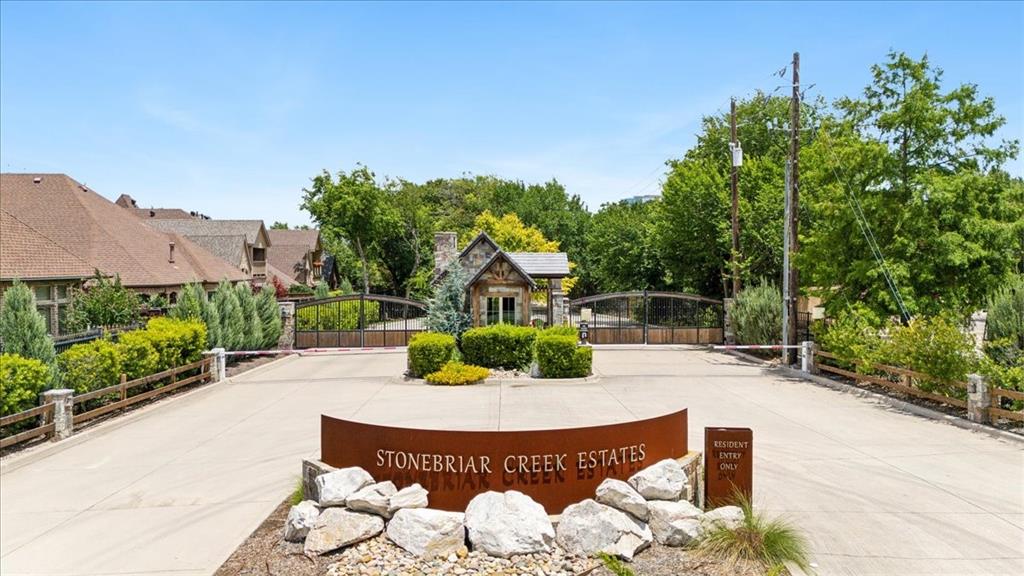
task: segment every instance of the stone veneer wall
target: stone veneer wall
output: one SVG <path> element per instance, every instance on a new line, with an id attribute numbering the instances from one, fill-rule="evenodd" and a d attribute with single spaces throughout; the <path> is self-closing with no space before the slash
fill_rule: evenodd
<path id="1" fill-rule="evenodd" d="M 279 302 L 282 320 L 282 333 L 278 341 L 278 349 L 283 350 L 289 350 L 293 348 L 295 340 L 295 302 Z"/>

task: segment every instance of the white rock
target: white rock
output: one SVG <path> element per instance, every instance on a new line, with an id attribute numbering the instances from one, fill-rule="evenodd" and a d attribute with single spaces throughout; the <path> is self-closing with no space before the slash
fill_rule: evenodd
<path id="1" fill-rule="evenodd" d="M 407 508 L 426 508 L 428 505 L 428 492 L 420 484 L 416 483 L 398 491 L 389 498 L 388 511 L 388 515 L 393 515 L 397 510 Z"/>
<path id="2" fill-rule="evenodd" d="M 646 500 L 634 489 L 627 483 L 618 479 L 606 478 L 598 487 L 596 491 L 596 501 L 633 515 L 638 519 L 646 521 L 648 517 L 648 506 Z"/>
<path id="3" fill-rule="evenodd" d="M 492 556 L 507 558 L 512 555 L 548 552 L 555 537 L 554 529 L 543 506 L 518 491 L 511 491 L 500 493 L 491 491 L 478 495 L 472 499 L 466 509 L 465 522 L 470 542 L 474 550 L 480 551 Z"/>
<path id="4" fill-rule="evenodd" d="M 354 512 L 341 508 L 327 508 L 320 515 L 306 537 L 304 550 L 307 555 L 323 554 L 373 537 L 381 533 L 384 528 L 384 520 L 376 515 Z"/>
<path id="5" fill-rule="evenodd" d="M 322 474 L 316 478 L 316 485 L 319 496 L 319 503 L 321 507 L 338 506 L 344 506 L 347 498 L 355 492 L 368 485 L 373 484 L 374 480 L 370 474 L 361 468 L 357 467 L 349 467 Z"/>
<path id="6" fill-rule="evenodd" d="M 703 514 L 700 509 L 686 501 L 652 501 L 648 503 L 650 528 L 658 543 L 668 546 L 684 546 L 700 536 L 702 532 L 700 518 Z"/>
<path id="7" fill-rule="evenodd" d="M 593 556 L 601 552 L 631 560 L 635 554 L 650 546 L 654 538 L 650 529 L 646 524 L 619 510 L 590 499 L 568 506 L 563 512 L 557 528 L 557 544 L 568 553 L 584 556 Z"/>
<path id="8" fill-rule="evenodd" d="M 465 542 L 464 514 L 430 509 L 405 508 L 398 510 L 387 526 L 387 536 L 397 545 L 412 554 L 423 557 L 444 557 L 456 555 Z"/>
<path id="9" fill-rule="evenodd" d="M 284 540 L 292 542 L 302 542 L 314 525 L 321 511 L 313 500 L 305 500 L 296 505 L 291 507 L 284 528 Z"/>
<path id="10" fill-rule="evenodd" d="M 628 483 L 642 496 L 648 500 L 679 500 L 682 496 L 687 482 L 687 478 L 683 469 L 678 462 L 672 459 L 665 459 L 642 470 L 629 478 Z"/>
<path id="11" fill-rule="evenodd" d="M 390 497 L 396 493 L 397 489 L 391 481 L 385 481 L 367 486 L 351 494 L 346 500 L 346 507 L 352 510 L 372 513 L 389 519 L 392 515 L 388 512 Z"/>
<path id="12" fill-rule="evenodd" d="M 707 512 L 703 514 L 700 518 L 702 525 L 705 530 L 709 529 L 715 526 L 722 526 L 729 529 L 735 529 L 743 525 L 745 518 L 743 511 L 739 506 L 723 506 Z"/>

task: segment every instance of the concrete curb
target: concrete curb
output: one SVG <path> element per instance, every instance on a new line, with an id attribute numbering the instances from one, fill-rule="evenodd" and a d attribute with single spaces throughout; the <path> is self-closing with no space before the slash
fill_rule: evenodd
<path id="1" fill-rule="evenodd" d="M 947 414 L 915 404 L 818 375 L 807 374 L 797 369 L 781 366 L 766 366 L 767 369 L 782 375 L 807 381 L 840 392 L 875 401 L 893 408 L 918 416 L 945 423 L 963 429 L 988 435 L 996 438 L 1024 444 L 1024 436 Z M 732 355 L 757 364 L 766 365 L 762 359 L 736 351 L 725 351 L 726 354 Z"/>
<path id="2" fill-rule="evenodd" d="M 0 461 L 0 476 L 2 476 L 67 449 L 78 445 L 92 438 L 106 434 L 147 415 L 152 411 L 157 410 L 183 400 L 197 398 L 218 388 L 221 384 L 232 382 L 234 378 L 257 373 L 290 360 L 294 355 L 289 355 L 218 382 L 213 382 L 175 394 L 134 410 L 127 414 L 123 414 L 92 426 L 80 432 L 76 432 L 68 439 L 57 442 L 47 442 L 30 447 L 20 453 L 12 455 Z"/>

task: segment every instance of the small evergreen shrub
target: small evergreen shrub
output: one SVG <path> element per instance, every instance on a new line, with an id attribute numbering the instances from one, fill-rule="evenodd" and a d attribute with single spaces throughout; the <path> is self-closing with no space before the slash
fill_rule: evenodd
<path id="1" fill-rule="evenodd" d="M 117 348 L 121 358 L 122 368 L 128 380 L 134 380 L 157 372 L 160 365 L 161 357 L 153 345 L 149 334 L 144 330 L 137 330 L 119 334 Z"/>
<path id="2" fill-rule="evenodd" d="M 452 361 L 447 363 L 438 371 L 426 375 L 425 380 L 431 384 L 440 385 L 450 385 L 448 386 L 473 384 L 483 380 L 489 375 L 489 370 L 486 368 L 469 364 L 465 364 L 456 361 Z"/>
<path id="3" fill-rule="evenodd" d="M 308 286 L 301 284 L 292 284 L 288 289 L 288 295 L 298 295 L 302 296 L 307 295 L 314 295 L 314 290 Z"/>
<path id="4" fill-rule="evenodd" d="M 576 327 L 565 325 L 559 325 L 555 326 L 551 326 L 543 329 L 538 336 L 551 335 L 571 336 L 578 339 L 579 331 Z"/>
<path id="5" fill-rule="evenodd" d="M 62 387 L 73 389 L 78 394 L 118 384 L 122 368 L 121 356 L 116 345 L 106 339 L 98 339 L 90 342 L 75 345 L 59 355 L 57 359 L 62 378 Z"/>
<path id="6" fill-rule="evenodd" d="M 762 281 L 759 285 L 749 287 L 741 291 L 736 297 L 730 308 L 730 313 L 737 342 L 743 344 L 773 344 L 781 341 L 782 319 L 782 300 L 778 289 L 774 284 Z"/>
<path id="7" fill-rule="evenodd" d="M 328 285 L 324 280 L 319 280 L 314 289 L 314 294 L 316 299 L 324 299 L 328 298 L 330 293 L 330 289 Z"/>
<path id="8" fill-rule="evenodd" d="M 261 331 L 263 339 L 262 349 L 271 349 L 276 348 L 283 330 L 280 309 L 277 302 L 274 287 L 265 284 L 256 299 L 256 306 L 261 324 Z"/>
<path id="9" fill-rule="evenodd" d="M 410 339 L 408 346 L 409 367 L 413 376 L 420 377 L 439 371 L 442 367 L 454 358 L 456 347 L 455 338 L 447 334 L 428 332 L 421 332 L 413 335 Z"/>
<path id="10" fill-rule="evenodd" d="M 248 324 L 244 315 L 236 292 L 230 283 L 223 281 L 218 286 L 213 297 L 215 306 L 219 316 L 218 320 L 219 324 L 218 331 L 219 340 L 216 345 L 230 351 L 243 349 L 246 342 L 246 332 Z"/>
<path id="11" fill-rule="evenodd" d="M 262 324 L 256 308 L 256 301 L 250 285 L 243 283 L 238 283 L 235 287 L 245 325 L 242 347 L 248 350 L 257 350 L 261 349 L 263 345 Z"/>
<path id="12" fill-rule="evenodd" d="M 46 327 L 46 321 L 36 308 L 34 294 L 27 286 L 16 280 L 3 294 L 3 306 L 0 310 L 0 341 L 5 352 L 27 358 L 37 359 L 48 365 L 53 363 L 56 356 L 53 341 Z"/>
<path id="13" fill-rule="evenodd" d="M 457 257 L 448 267 L 444 277 L 437 289 L 434 296 L 428 302 L 425 324 L 430 331 L 450 334 L 460 341 L 464 332 L 469 329 L 472 323 L 470 315 L 466 309 L 466 288 L 468 280 L 466 273 Z"/>
<path id="14" fill-rule="evenodd" d="M 176 304 L 168 311 L 168 315 L 177 319 L 182 319 L 203 320 L 204 316 L 203 311 L 206 295 L 201 285 L 195 283 L 191 283 L 184 286 Z"/>
<path id="15" fill-rule="evenodd" d="M 538 331 L 530 327 L 498 324 L 468 330 L 462 335 L 461 348 L 464 360 L 468 363 L 489 368 L 523 369 L 532 362 L 534 344 Z"/>
<path id="16" fill-rule="evenodd" d="M 156 371 L 160 371 L 194 362 L 200 360 L 207 340 L 205 325 L 200 321 L 178 320 L 170 318 L 163 317 L 150 319 L 146 329 L 142 332 L 159 355 L 159 364 Z"/>
<path id="17" fill-rule="evenodd" d="M 536 342 L 537 363 L 543 378 L 573 378 L 586 377 L 591 373 L 592 363 L 592 348 L 588 346 L 579 346 L 576 337 L 557 333 L 550 333 L 546 330 L 538 335 Z"/>
<path id="18" fill-rule="evenodd" d="M 0 382 L 4 391 L 0 396 L 0 416 L 5 416 L 33 408 L 38 405 L 38 396 L 47 386 L 51 378 L 51 371 L 50 367 L 38 359 L 26 358 L 16 354 L 6 353 L 0 355 Z"/>

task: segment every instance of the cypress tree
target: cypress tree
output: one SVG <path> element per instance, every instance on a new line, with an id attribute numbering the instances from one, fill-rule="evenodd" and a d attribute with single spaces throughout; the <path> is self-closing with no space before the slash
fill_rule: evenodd
<path id="1" fill-rule="evenodd" d="M 442 282 L 438 287 L 433 298 L 428 301 L 426 324 L 427 328 L 432 331 L 450 334 L 457 339 L 471 326 L 471 318 L 465 307 L 467 277 L 459 261 L 455 259 L 449 266 Z"/>
<path id="2" fill-rule="evenodd" d="M 276 299 L 275 291 L 273 287 L 265 284 L 256 299 L 256 305 L 262 328 L 263 344 L 263 348 L 268 349 L 275 348 L 282 333 L 282 326 L 279 308 Z"/>
<path id="3" fill-rule="evenodd" d="M 184 286 L 176 305 L 172 307 L 168 314 L 171 318 L 186 320 L 204 320 L 202 299 L 205 299 L 205 293 L 199 285 L 193 282 Z"/>
<path id="4" fill-rule="evenodd" d="M 218 286 L 214 295 L 214 300 L 218 314 L 220 329 L 220 340 L 219 345 L 228 350 L 239 350 L 243 348 L 246 342 L 246 330 L 248 325 L 246 321 L 236 292 L 228 281 L 222 281 Z"/>
<path id="5" fill-rule="evenodd" d="M 36 307 L 34 295 L 30 289 L 16 279 L 12 286 L 4 292 L 3 306 L 0 310 L 0 339 L 3 343 L 3 352 L 39 360 L 51 366 L 55 359 L 55 351 L 52 338 L 47 330 L 45 320 Z"/>
<path id="6" fill-rule="evenodd" d="M 235 290 L 239 301 L 246 326 L 244 342 L 244 348 L 251 350 L 262 349 L 263 343 L 262 328 L 260 318 L 257 312 L 255 299 L 250 285 L 245 283 L 240 283 L 235 286 Z"/>

